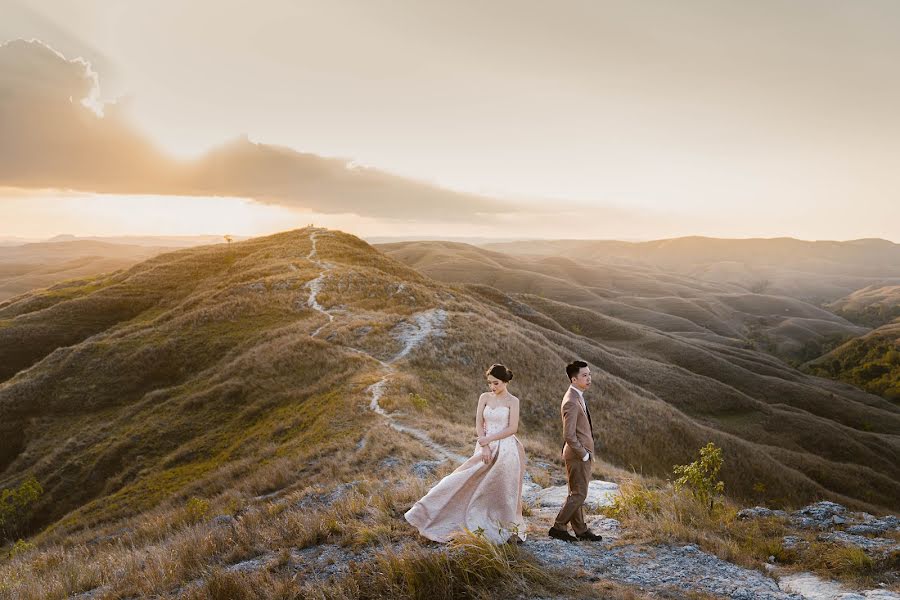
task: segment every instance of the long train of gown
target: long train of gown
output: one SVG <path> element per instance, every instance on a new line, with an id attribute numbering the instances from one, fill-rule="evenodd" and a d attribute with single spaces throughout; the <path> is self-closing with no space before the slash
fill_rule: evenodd
<path id="1" fill-rule="evenodd" d="M 454 471 L 439 482 L 405 514 L 406 520 L 418 529 L 421 535 L 434 541 L 447 542 L 465 529 L 472 531 L 482 531 L 486 538 L 495 543 L 504 543 L 513 535 L 524 541 L 526 528 L 522 513 L 522 487 L 525 469 L 524 447 L 514 435 L 490 443 L 493 458 L 487 465 L 482 460 L 480 447 L 476 444 L 475 454 Z M 483 416 L 487 436 L 508 427 L 509 407 L 493 407 L 485 406 Z"/>

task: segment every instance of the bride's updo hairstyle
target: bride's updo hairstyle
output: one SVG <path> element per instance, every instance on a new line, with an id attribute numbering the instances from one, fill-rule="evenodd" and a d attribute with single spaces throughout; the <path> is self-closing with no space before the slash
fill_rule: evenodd
<path id="1" fill-rule="evenodd" d="M 512 380 L 513 376 L 513 372 L 502 364 L 494 364 L 486 371 L 485 376 L 490 375 L 503 382 L 508 382 Z"/>

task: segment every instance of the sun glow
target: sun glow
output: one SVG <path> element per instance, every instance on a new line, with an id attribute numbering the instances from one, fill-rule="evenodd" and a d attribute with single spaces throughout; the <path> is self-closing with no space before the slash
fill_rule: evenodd
<path id="1" fill-rule="evenodd" d="M 0 190 L 0 225 L 2 234 L 29 237 L 47 237 L 62 233 L 85 236 L 100 235 L 181 235 L 226 234 L 256 236 L 271 233 L 305 225 L 309 221 L 308 214 L 296 209 L 258 203 L 245 198 L 138 195 L 89 194 L 61 191 Z M 15 223 L 14 230 L 6 226 Z"/>

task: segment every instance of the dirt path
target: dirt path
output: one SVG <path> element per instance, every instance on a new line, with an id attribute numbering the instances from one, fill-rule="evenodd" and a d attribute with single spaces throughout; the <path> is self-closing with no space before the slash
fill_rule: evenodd
<path id="1" fill-rule="evenodd" d="M 386 361 L 381 360 L 366 351 L 351 347 L 349 349 L 378 363 L 381 374 L 380 379 L 365 389 L 370 399 L 369 408 L 386 419 L 391 427 L 397 431 L 414 437 L 433 452 L 438 459 L 462 462 L 467 459 L 431 439 L 425 431 L 400 422 L 396 416 L 384 410 L 380 403 L 389 382 L 396 372 L 393 364 L 407 356 L 427 339 L 441 334 L 447 315 L 446 311 L 439 309 L 431 309 L 417 313 L 399 324 L 396 329 L 395 338 L 402 343 L 402 348 L 396 354 Z M 310 337 L 317 337 L 324 328 L 334 323 L 336 317 L 318 302 L 318 296 L 334 266 L 320 259 L 317 244 L 318 237 L 323 234 L 327 235 L 327 230 L 313 229 L 310 234 L 311 249 L 306 258 L 320 269 L 319 275 L 305 285 L 310 290 L 307 302 L 309 307 L 325 316 L 328 320 L 312 333 Z"/>

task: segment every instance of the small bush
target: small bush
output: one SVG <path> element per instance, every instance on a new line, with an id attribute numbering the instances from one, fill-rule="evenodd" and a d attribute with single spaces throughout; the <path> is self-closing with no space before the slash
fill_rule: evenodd
<path id="1" fill-rule="evenodd" d="M 661 496 L 659 492 L 642 486 L 630 480 L 623 483 L 620 487 L 620 493 L 615 498 L 612 505 L 604 508 L 602 512 L 611 517 L 620 519 L 626 515 L 645 516 L 659 513 Z"/>
<path id="2" fill-rule="evenodd" d="M 206 500 L 196 497 L 192 497 L 187 502 L 185 506 L 185 517 L 187 522 L 192 524 L 197 523 L 204 519 L 209 514 L 209 504 Z"/>
<path id="3" fill-rule="evenodd" d="M 427 399 L 415 393 L 410 393 L 409 398 L 410 402 L 415 409 L 420 412 L 424 410 L 428 405 Z"/>
<path id="4" fill-rule="evenodd" d="M 10 550 L 7 556 L 11 559 L 15 557 L 31 550 L 35 548 L 35 544 L 27 542 L 19 538 L 15 543 Z"/>
<path id="5" fill-rule="evenodd" d="M 43 493 L 43 488 L 34 476 L 30 476 L 16 488 L 3 489 L 0 493 L 0 541 L 12 539 L 22 532 L 30 512 L 31 508 Z"/>
<path id="6" fill-rule="evenodd" d="M 687 465 L 675 466 L 673 471 L 677 478 L 674 483 L 676 490 L 686 489 L 711 512 L 713 510 L 717 496 L 721 496 L 724 492 L 724 482 L 717 481 L 719 472 L 724 462 L 721 449 L 711 442 L 700 449 L 700 459 Z"/>

